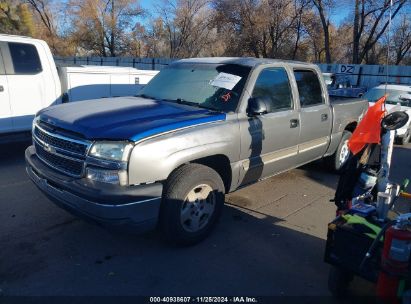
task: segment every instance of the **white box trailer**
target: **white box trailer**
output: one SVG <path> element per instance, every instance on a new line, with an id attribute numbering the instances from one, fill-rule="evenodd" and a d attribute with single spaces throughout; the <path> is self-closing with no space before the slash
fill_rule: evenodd
<path id="1" fill-rule="evenodd" d="M 63 95 L 63 102 L 70 102 L 77 101 L 110 97 L 131 96 L 136 95 L 140 89 L 152 79 L 159 71 L 138 70 L 138 69 L 127 67 L 91 66 L 81 65 L 83 66 L 61 67 L 58 68 L 60 77 Z"/>

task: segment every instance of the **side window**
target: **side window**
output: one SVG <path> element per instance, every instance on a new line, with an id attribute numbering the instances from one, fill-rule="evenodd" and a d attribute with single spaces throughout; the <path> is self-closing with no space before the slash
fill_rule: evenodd
<path id="1" fill-rule="evenodd" d="M 11 43 L 10 41 L 9 46 L 10 54 L 12 62 L 14 69 L 14 74 L 36 74 L 42 71 L 42 68 L 40 60 L 39 55 L 35 46 L 31 44 L 21 43 Z"/>
<path id="2" fill-rule="evenodd" d="M 271 112 L 274 112 L 282 110 L 293 109 L 293 103 L 290 85 L 288 77 L 285 69 L 281 68 L 268 68 L 261 71 L 257 79 L 252 93 L 252 97 L 268 97 L 271 101 Z"/>
<path id="3" fill-rule="evenodd" d="M 322 93 L 321 86 L 320 82 L 317 75 L 314 71 L 308 70 L 295 70 L 294 73 L 296 80 L 299 93 L 300 102 L 302 107 L 308 107 L 325 103 Z"/>

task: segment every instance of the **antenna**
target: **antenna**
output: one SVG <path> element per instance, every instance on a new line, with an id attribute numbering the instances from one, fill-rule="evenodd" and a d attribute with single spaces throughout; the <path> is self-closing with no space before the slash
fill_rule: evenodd
<path id="1" fill-rule="evenodd" d="M 389 79 L 389 60 L 390 52 L 391 34 L 391 30 L 392 14 L 392 10 L 393 2 L 394 1 L 390 0 L 389 16 L 388 35 L 388 44 L 387 48 L 386 67 L 386 79 L 385 90 L 385 94 L 387 94 L 387 87 Z M 385 102 L 384 103 L 385 105 Z"/>

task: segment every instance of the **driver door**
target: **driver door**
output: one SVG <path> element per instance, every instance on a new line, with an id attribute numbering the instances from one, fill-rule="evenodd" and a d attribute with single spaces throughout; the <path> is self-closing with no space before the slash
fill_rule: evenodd
<path id="1" fill-rule="evenodd" d="M 243 171 L 240 177 L 240 182 L 242 185 L 254 182 L 260 179 L 268 177 L 288 169 L 295 165 L 298 152 L 298 146 L 300 129 L 299 118 L 299 113 L 296 108 L 289 80 L 288 74 L 285 68 L 281 67 L 268 67 L 261 70 L 258 75 L 253 89 L 251 94 L 251 98 L 268 97 L 271 103 L 269 112 L 258 116 L 248 116 L 245 120 L 240 120 L 241 136 L 241 155 Z"/>

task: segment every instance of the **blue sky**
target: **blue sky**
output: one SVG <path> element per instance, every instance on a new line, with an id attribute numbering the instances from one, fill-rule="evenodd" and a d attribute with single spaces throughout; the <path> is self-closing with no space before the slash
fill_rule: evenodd
<path id="1" fill-rule="evenodd" d="M 345 19 L 349 17 L 352 12 L 353 8 L 354 1 L 352 0 L 338 0 L 340 1 L 335 1 L 334 7 L 332 9 L 329 13 L 330 13 L 330 17 L 331 19 L 337 26 L 341 24 Z M 154 14 L 154 4 L 157 3 L 161 3 L 162 0 L 141 0 L 139 1 L 142 7 L 151 13 Z M 405 12 L 409 13 L 411 6 L 409 6 L 405 8 Z M 142 20 L 143 23 L 147 21 Z"/>
<path id="2" fill-rule="evenodd" d="M 344 0 L 346 1 L 337 2 L 336 6 L 333 10 L 331 16 L 332 19 L 337 25 L 341 23 L 348 16 L 350 12 L 349 9 L 352 6 L 348 3 L 352 1 L 348 0 Z M 142 7 L 147 10 L 151 13 L 153 13 L 154 8 L 154 4 L 157 3 L 161 2 L 161 0 L 141 0 L 139 1 Z"/>
<path id="3" fill-rule="evenodd" d="M 148 10 L 151 11 L 153 10 L 153 6 L 154 2 L 155 2 L 157 1 L 149 0 L 141 0 L 139 1 L 141 5 L 143 8 Z"/>

